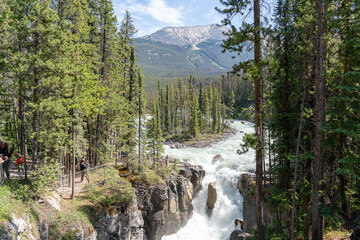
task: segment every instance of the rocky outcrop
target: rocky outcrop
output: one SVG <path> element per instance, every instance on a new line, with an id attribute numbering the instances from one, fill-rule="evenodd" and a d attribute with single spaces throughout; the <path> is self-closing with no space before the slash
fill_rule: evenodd
<path id="1" fill-rule="evenodd" d="M 253 231 L 256 224 L 256 207 L 255 190 L 254 192 L 255 184 L 255 174 L 242 174 L 238 182 L 238 189 L 242 195 L 244 200 L 243 203 L 243 230 L 248 233 Z M 275 219 L 271 214 L 271 212 L 265 207 L 264 207 L 263 211 L 264 221 L 266 224 L 271 225 L 271 219 Z M 262 206 L 266 206 L 264 201 Z"/>
<path id="2" fill-rule="evenodd" d="M 142 212 L 142 216 L 144 220 L 144 226 L 146 239 L 151 240 L 155 240 L 159 239 L 163 236 L 175 233 L 183 226 L 187 223 L 192 214 L 193 207 L 191 203 L 195 193 L 201 188 L 201 183 L 205 173 L 199 166 L 183 165 L 179 170 L 179 175 L 171 175 L 164 185 L 147 186 L 141 182 L 134 185 L 138 202 L 138 209 Z"/>
<path id="3" fill-rule="evenodd" d="M 109 208 L 106 215 L 99 218 L 94 225 L 97 235 L 95 239 L 114 239 L 129 240 L 127 239 L 136 240 L 140 240 L 144 239 L 144 231 L 143 229 L 144 223 L 141 212 L 137 206 L 137 199 L 134 199 L 132 203 L 128 205 L 113 207 Z"/>
<path id="4" fill-rule="evenodd" d="M 106 215 L 100 218 L 95 226 L 97 234 L 97 239 L 103 239 L 140 240 L 144 239 L 151 240 L 160 240 L 162 236 L 176 233 L 181 227 L 185 225 L 191 216 L 193 208 L 191 203 L 195 193 L 201 188 L 202 179 L 205 177 L 205 171 L 199 166 L 192 166 L 188 164 L 179 165 L 179 175 L 172 175 L 167 179 L 165 184 L 152 185 L 150 186 L 144 183 L 137 182 L 132 184 L 135 189 L 136 198 L 131 205 L 124 206 L 120 206 L 110 209 Z"/>
<path id="5" fill-rule="evenodd" d="M 244 199 L 243 204 L 243 230 L 246 232 L 252 232 L 254 228 L 256 225 L 256 207 L 255 194 L 249 193 L 249 182 L 251 179 L 251 175 L 247 174 L 242 174 L 238 182 L 238 188 Z"/>
<path id="6" fill-rule="evenodd" d="M 17 239 L 21 239 L 26 234 L 28 238 L 29 239 L 33 239 L 35 240 L 37 238 L 28 230 L 32 227 L 31 226 L 30 220 L 28 216 L 17 216 L 14 214 L 12 214 L 9 220 L 5 222 L 0 222 L 5 225 L 3 225 L 2 229 L 3 228 L 0 232 L 0 239 L 8 240 Z"/>
<path id="7" fill-rule="evenodd" d="M 211 182 L 213 183 L 209 183 L 208 187 L 208 191 L 207 206 L 209 209 L 213 209 L 215 206 L 215 202 L 216 204 L 217 197 L 216 182 Z"/>
<path id="8" fill-rule="evenodd" d="M 103 239 L 140 240 L 140 239 L 155 240 L 161 239 L 162 236 L 175 233 L 183 226 L 184 226 L 192 215 L 193 207 L 191 203 L 195 193 L 201 188 L 202 179 L 205 177 L 205 171 L 199 166 L 192 166 L 188 164 L 180 165 L 178 175 L 172 175 L 167 179 L 165 184 L 152 185 L 150 186 L 144 183 L 132 183 L 135 189 L 136 199 L 132 204 L 125 206 L 120 206 L 110 209 L 106 215 L 100 218 L 95 226 L 98 239 Z"/>
<path id="9" fill-rule="evenodd" d="M 81 240 L 95 240 L 99 239 L 104 240 L 159 240 L 162 236 L 175 233 L 183 226 L 184 226 L 192 215 L 193 207 L 191 203 L 195 193 L 201 188 L 201 184 L 206 172 L 199 166 L 192 166 L 188 164 L 179 164 L 179 174 L 172 175 L 167 179 L 165 184 L 151 185 L 150 186 L 144 183 L 133 183 L 136 196 L 131 203 L 109 207 L 106 212 L 95 209 L 91 209 L 91 213 L 92 217 L 91 224 L 83 225 L 80 223 L 70 227 L 69 232 L 73 233 L 75 238 Z M 12 240 L 15 239 L 36 239 L 45 240 L 49 239 L 49 235 L 50 223 L 46 219 L 39 216 L 36 223 L 30 221 L 29 216 L 17 216 L 13 215 L 9 220 L 4 223 L 0 229 L 0 239 Z M 40 204 L 44 205 L 48 211 L 59 211 L 61 204 L 56 194 L 48 196 L 41 200 Z"/>

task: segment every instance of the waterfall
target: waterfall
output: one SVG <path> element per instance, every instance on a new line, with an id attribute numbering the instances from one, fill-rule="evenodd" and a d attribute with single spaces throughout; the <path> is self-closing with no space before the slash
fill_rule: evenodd
<path id="1" fill-rule="evenodd" d="M 175 234 L 162 237 L 162 240 L 196 240 L 200 239 L 213 240 L 227 240 L 234 229 L 234 218 L 242 218 L 242 203 L 243 199 L 237 188 L 237 181 L 240 174 L 249 170 L 255 168 L 255 152 L 251 150 L 244 154 L 238 155 L 236 150 L 240 148 L 240 144 L 245 133 L 253 133 L 254 129 L 253 124 L 247 122 L 235 121 L 230 126 L 236 130 L 236 134 L 225 140 L 206 148 L 194 148 L 172 149 L 168 146 L 165 146 L 165 154 L 169 156 L 187 161 L 192 164 L 201 165 L 206 172 L 203 182 L 203 187 L 193 200 L 193 206 L 194 208 L 193 215 L 189 222 Z M 216 181 L 217 195 L 217 201 L 210 217 L 207 213 L 206 200 L 207 202 L 207 187 L 209 183 Z M 213 164 L 211 163 L 216 154 L 221 154 L 223 161 Z"/>

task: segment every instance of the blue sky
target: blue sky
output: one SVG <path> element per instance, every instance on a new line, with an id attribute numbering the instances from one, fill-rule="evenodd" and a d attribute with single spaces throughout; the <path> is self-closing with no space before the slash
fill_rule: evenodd
<path id="1" fill-rule="evenodd" d="M 219 0 L 113 0 L 114 8 L 116 14 L 119 22 L 122 20 L 126 10 L 131 11 L 135 26 L 138 30 L 137 36 L 141 36 L 150 34 L 166 26 L 187 26 L 206 25 L 214 23 L 220 23 L 223 16 L 215 11 L 215 6 L 221 7 Z"/>

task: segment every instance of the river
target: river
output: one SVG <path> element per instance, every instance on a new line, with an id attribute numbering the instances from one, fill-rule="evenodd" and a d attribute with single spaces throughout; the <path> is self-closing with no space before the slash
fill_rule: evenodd
<path id="1" fill-rule="evenodd" d="M 206 172 L 205 178 L 202 183 L 203 187 L 195 197 L 192 202 L 194 208 L 193 215 L 186 225 L 175 234 L 162 237 L 162 240 L 228 240 L 231 233 L 234 229 L 234 218 L 242 218 L 242 197 L 237 189 L 237 181 L 240 174 L 247 171 L 255 168 L 255 152 L 252 150 L 242 155 L 238 155 L 236 151 L 240 148 L 240 143 L 242 143 L 242 138 L 245 133 L 254 133 L 254 127 L 252 123 L 237 121 L 230 126 L 236 130 L 236 134 L 225 140 L 206 148 L 194 148 L 172 149 L 168 146 L 165 146 L 165 154 L 169 156 L 187 161 L 192 164 L 201 165 Z M 206 212 L 207 190 L 208 183 L 216 181 L 217 195 L 217 202 L 210 218 Z M 212 164 L 213 157 L 217 154 L 221 154 L 223 158 L 222 162 Z"/>

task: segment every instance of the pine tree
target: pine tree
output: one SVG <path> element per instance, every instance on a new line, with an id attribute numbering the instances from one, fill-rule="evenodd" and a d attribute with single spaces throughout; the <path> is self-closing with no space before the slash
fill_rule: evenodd
<path id="1" fill-rule="evenodd" d="M 160 119 L 160 109 L 158 103 L 154 103 L 152 106 L 152 117 L 148 122 L 147 129 L 148 127 L 148 134 L 147 132 L 148 140 L 148 146 L 150 153 L 151 156 L 153 160 L 153 167 L 159 160 L 164 150 L 162 133 Z"/>
<path id="2" fill-rule="evenodd" d="M 133 47 L 131 47 L 130 56 L 130 60 L 129 77 L 129 89 L 128 98 L 131 104 L 135 99 L 135 95 L 136 87 L 135 89 L 136 80 L 135 57 L 135 48 Z"/>
<path id="3" fill-rule="evenodd" d="M 145 151 L 144 147 L 145 148 L 144 143 L 146 142 L 144 138 L 145 135 L 143 129 L 143 124 L 142 126 L 144 112 L 145 106 L 143 97 L 143 79 L 141 75 L 140 70 L 138 70 L 138 87 L 139 91 L 138 96 L 138 163 L 139 171 L 141 171 L 142 161 L 144 157 Z"/>
<path id="4" fill-rule="evenodd" d="M 213 84 L 212 89 L 212 107 L 211 111 L 212 121 L 212 132 L 215 133 L 217 132 L 218 120 L 219 122 L 218 115 L 218 111 L 219 113 L 218 106 L 218 95 L 215 87 Z"/>
<path id="5" fill-rule="evenodd" d="M 121 23 L 121 28 L 120 26 L 121 32 L 120 30 L 121 36 L 125 44 L 130 44 L 132 45 L 134 41 L 133 37 L 137 32 L 137 31 L 133 23 L 133 21 L 131 17 L 131 14 L 127 9 L 124 17 Z"/>
<path id="6" fill-rule="evenodd" d="M 164 133 L 170 134 L 172 129 L 171 121 L 172 123 L 171 114 L 171 94 L 170 90 L 169 85 L 166 85 L 166 89 L 164 103 L 164 108 L 163 106 L 164 114 Z"/>
<path id="7" fill-rule="evenodd" d="M 207 128 L 209 127 L 210 123 L 210 101 L 208 93 L 208 88 L 205 88 L 204 91 L 204 102 L 203 100 L 204 111 L 203 115 L 204 121 L 204 127 Z"/>
<path id="8" fill-rule="evenodd" d="M 198 113 L 198 101 L 195 93 L 194 92 L 191 98 L 192 99 L 191 101 L 190 118 L 190 135 L 194 136 L 192 137 L 197 137 L 199 133 Z"/>

